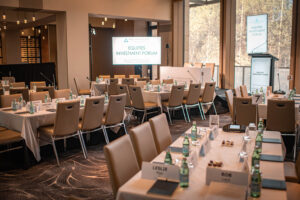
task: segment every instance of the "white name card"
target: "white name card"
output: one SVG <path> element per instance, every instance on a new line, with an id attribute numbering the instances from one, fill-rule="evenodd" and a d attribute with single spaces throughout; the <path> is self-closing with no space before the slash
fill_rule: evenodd
<path id="1" fill-rule="evenodd" d="M 235 171 L 223 170 L 222 168 L 210 167 L 208 165 L 206 172 L 206 184 L 209 185 L 211 181 L 228 183 L 240 185 L 246 185 L 246 187 L 249 183 L 249 172 L 246 170 L 240 171 L 242 172 Z"/>
<path id="2" fill-rule="evenodd" d="M 206 139 L 203 144 L 202 144 L 199 152 L 199 156 L 200 156 L 204 157 L 208 152 L 210 149 L 211 145 L 210 144 L 210 140 L 208 139 Z"/>
<path id="3" fill-rule="evenodd" d="M 142 178 L 145 179 L 155 180 L 159 178 L 167 179 L 168 180 L 179 181 L 179 174 L 180 170 L 178 166 L 176 165 L 170 165 L 162 163 L 157 163 L 143 162 L 142 165 Z"/>

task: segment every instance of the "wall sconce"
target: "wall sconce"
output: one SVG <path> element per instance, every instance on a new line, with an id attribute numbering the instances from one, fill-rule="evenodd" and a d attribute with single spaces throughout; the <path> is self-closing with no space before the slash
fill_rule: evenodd
<path id="1" fill-rule="evenodd" d="M 104 19 L 105 23 L 107 21 L 107 17 L 105 17 Z"/>
<path id="2" fill-rule="evenodd" d="M 103 25 L 106 23 L 103 21 L 100 23 Z"/>
<path id="3" fill-rule="evenodd" d="M 44 29 L 47 29 L 48 28 L 46 24 L 44 27 Z"/>
<path id="4" fill-rule="evenodd" d="M 16 22 L 18 26 L 20 24 L 20 20 L 18 20 Z"/>
<path id="5" fill-rule="evenodd" d="M 32 28 L 33 32 L 35 29 L 33 26 Z"/>
<path id="6" fill-rule="evenodd" d="M 6 20 L 6 15 L 7 14 L 3 13 L 2 18 L 4 20 Z"/>
<path id="7" fill-rule="evenodd" d="M 115 29 L 116 27 L 115 23 L 114 22 L 112 28 Z"/>
<path id="8" fill-rule="evenodd" d="M 26 23 L 28 22 L 26 18 L 24 18 L 24 24 L 28 24 Z"/>
<path id="9" fill-rule="evenodd" d="M 124 19 L 125 22 L 127 22 L 127 19 Z"/>

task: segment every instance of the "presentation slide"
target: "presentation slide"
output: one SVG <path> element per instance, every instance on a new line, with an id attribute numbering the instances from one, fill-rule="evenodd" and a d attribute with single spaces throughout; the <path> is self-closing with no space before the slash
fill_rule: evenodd
<path id="1" fill-rule="evenodd" d="M 113 37 L 112 39 L 113 61 L 113 65 L 161 65 L 161 37 Z"/>
<path id="2" fill-rule="evenodd" d="M 268 18 L 267 14 L 263 14 L 265 15 L 247 16 L 247 53 L 265 53 L 267 52 L 268 38 Z"/>
<path id="3" fill-rule="evenodd" d="M 265 92 L 268 85 L 269 87 L 270 81 L 270 73 L 271 59 L 269 58 L 252 58 L 251 78 L 251 84 L 250 88 L 251 92 L 255 92 L 257 88 L 259 92 L 260 90 L 261 86 Z"/>

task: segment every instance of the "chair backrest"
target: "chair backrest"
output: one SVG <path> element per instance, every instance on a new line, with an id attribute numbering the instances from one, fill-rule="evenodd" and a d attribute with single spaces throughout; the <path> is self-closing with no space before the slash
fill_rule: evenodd
<path id="1" fill-rule="evenodd" d="M 188 95 L 186 101 L 187 99 L 186 104 L 189 105 L 193 105 L 199 102 L 199 98 L 201 93 L 201 84 L 190 84 L 189 89 Z"/>
<path id="2" fill-rule="evenodd" d="M 140 75 L 129 75 L 129 78 L 140 78 Z"/>
<path id="3" fill-rule="evenodd" d="M 210 69 L 211 70 L 211 74 L 212 78 L 214 77 L 214 73 L 215 63 L 207 63 L 206 62 L 205 67 Z"/>
<path id="4" fill-rule="evenodd" d="M 213 82 L 207 82 L 206 81 L 205 86 L 203 93 L 202 100 L 203 103 L 212 102 L 214 100 L 215 88 L 215 84 L 217 83 Z"/>
<path id="5" fill-rule="evenodd" d="M 168 84 L 173 84 L 174 82 L 174 80 L 172 79 L 165 79 L 164 78 L 163 83 Z"/>
<path id="6" fill-rule="evenodd" d="M 42 87 L 41 86 L 37 87 L 36 91 L 39 92 L 44 91 L 48 91 L 50 96 L 52 99 L 55 98 L 54 92 L 55 90 L 54 86 L 46 86 Z"/>
<path id="7" fill-rule="evenodd" d="M 294 133 L 295 129 L 295 102 L 292 100 L 287 100 L 269 99 L 267 105 L 267 128 L 268 130 L 284 132 L 289 133 Z"/>
<path id="8" fill-rule="evenodd" d="M 86 98 L 85 102 L 85 106 L 83 115 L 82 120 L 82 125 L 81 129 L 85 131 L 88 130 L 92 130 L 97 128 L 101 126 L 102 124 L 104 109 L 104 97 L 102 96 L 98 96 L 96 97 Z"/>
<path id="9" fill-rule="evenodd" d="M 2 77 L 2 80 L 8 80 L 10 84 L 11 83 L 14 83 L 15 81 L 15 77 Z"/>
<path id="10" fill-rule="evenodd" d="M 158 153 L 160 153 L 166 149 L 172 142 L 172 138 L 169 127 L 167 119 L 165 114 L 164 113 L 157 116 L 150 118 L 149 122 L 150 122 L 151 127 L 154 138 L 154 139 Z"/>
<path id="11" fill-rule="evenodd" d="M 139 166 L 141 167 L 143 161 L 148 162 L 149 162 L 155 158 L 158 154 L 155 143 L 151 128 L 149 122 L 145 122 L 145 123 L 135 127 L 130 130 L 130 134 L 138 162 Z"/>
<path id="12" fill-rule="evenodd" d="M 144 101 L 142 93 L 142 91 L 141 87 L 137 86 L 129 86 L 129 91 L 132 102 L 132 106 L 135 108 L 139 109 L 143 109 L 145 108 L 144 105 Z"/>
<path id="13" fill-rule="evenodd" d="M 240 88 L 242 98 L 243 97 L 249 97 L 246 85 L 241 85 Z"/>
<path id="14" fill-rule="evenodd" d="M 122 122 L 124 117 L 124 110 L 126 102 L 126 94 L 122 94 L 118 95 L 111 95 L 109 98 L 108 108 L 106 113 L 105 120 L 105 125 L 112 125 L 117 124 Z"/>
<path id="15" fill-rule="evenodd" d="M 144 86 L 148 83 L 145 81 L 137 81 L 136 84 L 136 86 L 138 86 L 142 88 L 144 88 Z"/>
<path id="16" fill-rule="evenodd" d="M 99 78 L 106 79 L 110 79 L 112 77 L 109 75 L 99 75 Z"/>
<path id="17" fill-rule="evenodd" d="M 114 75 L 114 78 L 126 78 L 126 75 Z"/>
<path id="18" fill-rule="evenodd" d="M 117 195 L 117 193 L 118 189 L 132 177 L 140 170 L 135 153 L 133 147 L 131 140 L 129 135 L 125 135 L 104 146 L 104 152 L 107 163 L 107 167 L 109 171 L 111 186 L 112 184 L 112 189 L 115 196 Z"/>
<path id="19" fill-rule="evenodd" d="M 14 83 L 10 83 L 11 87 L 25 87 L 25 82 L 12 82 Z"/>
<path id="20" fill-rule="evenodd" d="M 242 97 L 240 89 L 240 87 L 236 87 L 238 88 L 234 88 L 234 96 L 237 97 Z"/>
<path id="21" fill-rule="evenodd" d="M 174 107 L 182 105 L 182 103 L 184 95 L 184 85 L 180 85 L 176 86 L 173 85 L 172 87 L 171 94 L 169 100 L 169 107 Z"/>
<path id="22" fill-rule="evenodd" d="M 139 78 L 136 80 L 140 81 L 144 81 L 149 82 L 150 80 L 150 78 L 148 77 L 142 77 L 144 78 Z"/>
<path id="23" fill-rule="evenodd" d="M 230 113 L 232 119 L 234 122 L 234 99 L 232 90 L 226 90 L 225 92 L 226 98 Z"/>
<path id="24" fill-rule="evenodd" d="M 187 62 L 185 64 L 184 62 L 184 67 L 192 67 L 192 64 Z"/>
<path id="25" fill-rule="evenodd" d="M 122 80 L 122 84 L 130 85 L 134 85 L 134 78 L 123 78 Z"/>
<path id="26" fill-rule="evenodd" d="M 71 101 L 59 102 L 57 105 L 57 109 L 55 121 L 54 126 L 54 132 L 53 136 L 64 136 L 72 134 L 78 131 L 79 115 L 80 105 L 80 101 L 78 100 L 73 100 Z"/>
<path id="27" fill-rule="evenodd" d="M 194 67 L 201 68 L 203 67 L 203 63 L 194 63 Z"/>
<path id="28" fill-rule="evenodd" d="M 237 124 L 248 126 L 250 124 L 248 123 L 253 123 L 257 124 L 257 105 L 253 104 L 252 103 L 252 98 L 250 97 L 236 97 L 235 100 L 235 119 Z"/>
<path id="29" fill-rule="evenodd" d="M 300 180 L 300 155 L 299 152 L 296 160 L 296 163 L 295 168 L 296 166 L 296 171 L 298 179 L 299 182 Z"/>
<path id="30" fill-rule="evenodd" d="M 41 100 L 43 102 L 45 102 L 45 96 L 47 95 L 49 98 L 50 96 L 48 91 L 44 91 L 42 92 L 34 92 L 30 93 L 29 97 L 30 101 L 34 101 Z"/>
<path id="31" fill-rule="evenodd" d="M 118 79 L 116 78 L 112 78 L 110 79 L 110 83 L 107 87 L 107 90 L 109 95 L 117 95 L 118 93 L 117 89 Z"/>
<path id="32" fill-rule="evenodd" d="M 128 85 L 124 84 L 126 85 L 121 84 L 123 85 L 117 85 L 118 94 L 126 94 L 126 102 L 125 106 L 130 107 L 131 105 L 131 101 L 128 88 Z"/>
<path id="33" fill-rule="evenodd" d="M 41 81 L 37 82 L 38 81 L 32 81 L 34 82 L 30 82 L 30 89 L 33 89 L 34 84 L 36 87 L 42 86 L 46 86 L 46 82 L 45 81 Z"/>
<path id="34" fill-rule="evenodd" d="M 155 85 L 160 85 L 160 80 L 150 80 L 150 84 Z"/>
<path id="35" fill-rule="evenodd" d="M 28 102 L 29 100 L 29 89 L 27 88 L 11 88 L 10 90 L 10 94 L 22 94 L 24 100 Z"/>
<path id="36" fill-rule="evenodd" d="M 1 95 L 1 106 L 2 108 L 9 107 L 10 107 L 12 102 L 14 99 L 17 100 L 23 95 L 21 94 L 13 94 L 11 95 Z"/>
<path id="37" fill-rule="evenodd" d="M 273 91 L 273 90 L 272 86 L 267 86 L 267 91 L 270 95 Z"/>
<path id="38" fill-rule="evenodd" d="M 69 99 L 71 91 L 71 89 L 62 89 L 58 90 L 55 90 L 54 93 L 54 98 L 62 98 Z"/>

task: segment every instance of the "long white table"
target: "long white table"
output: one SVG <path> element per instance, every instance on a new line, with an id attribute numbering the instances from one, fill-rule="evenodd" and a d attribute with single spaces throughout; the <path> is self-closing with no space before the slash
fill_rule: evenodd
<path id="1" fill-rule="evenodd" d="M 172 196 L 166 196 L 151 194 L 147 193 L 154 183 L 154 180 L 141 179 L 141 171 L 134 176 L 122 186 L 119 189 L 117 196 L 117 200 L 146 199 L 206 199 L 210 186 L 206 184 L 206 173 L 207 165 L 210 160 L 218 161 L 222 161 L 223 165 L 222 169 L 227 169 L 235 171 L 244 171 L 243 164 L 239 162 L 239 153 L 242 147 L 242 138 L 243 134 L 235 133 L 228 133 L 221 131 L 216 139 L 211 142 L 211 149 L 205 157 L 198 157 L 198 165 L 190 170 L 189 187 L 185 189 L 183 189 L 178 186 Z M 262 176 L 265 176 L 273 178 L 277 180 L 284 180 L 284 166 L 283 162 L 276 162 L 261 161 L 260 165 L 261 165 Z M 265 199 L 284 200 L 288 198 L 285 190 L 265 189 L 263 187 L 260 199 Z M 252 152 L 254 148 L 255 142 L 254 140 L 256 133 L 251 131 L 250 134 L 252 141 L 247 145 L 248 161 L 248 165 L 251 165 Z M 234 147 L 226 147 L 221 145 L 222 140 L 230 140 L 234 141 Z M 158 162 L 164 162 L 165 152 L 161 152 L 153 161 Z M 171 146 L 182 147 L 183 137 L 179 137 Z M 173 160 L 182 158 L 182 153 L 171 153 Z M 191 146 L 192 151 L 199 151 L 200 146 Z M 199 141 L 201 145 L 205 139 L 206 136 Z M 222 184 L 227 185 L 223 183 L 218 187 L 223 187 Z M 270 169 L 272 173 L 267 173 Z M 190 129 L 186 132 L 190 133 Z"/>

